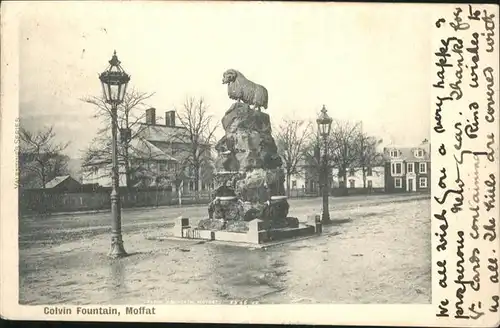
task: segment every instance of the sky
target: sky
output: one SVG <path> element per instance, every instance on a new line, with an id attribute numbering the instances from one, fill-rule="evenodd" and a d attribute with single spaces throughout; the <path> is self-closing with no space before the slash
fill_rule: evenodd
<path id="1" fill-rule="evenodd" d="M 142 2 L 81 2 L 31 3 L 22 12 L 20 28 L 20 79 L 19 100 L 21 124 L 34 130 L 53 124 L 58 140 L 71 142 L 66 154 L 78 158 L 95 135 L 100 123 L 93 117 L 94 107 L 81 101 L 81 97 L 100 96 L 101 90 L 98 74 L 104 70 L 115 49 L 126 72 L 132 76 L 129 86 L 143 92 L 155 92 L 148 104 L 157 109 L 157 115 L 181 106 L 187 96 L 203 97 L 209 105 L 209 110 L 218 123 L 233 102 L 227 97 L 227 86 L 221 84 L 223 72 L 230 68 L 239 70 L 249 79 L 266 87 L 269 94 L 268 112 L 275 126 L 284 118 L 315 120 L 323 104 L 334 119 L 363 122 L 364 131 L 382 138 L 385 145 L 416 145 L 430 136 L 430 84 L 432 64 L 430 7 L 415 5 L 296 3 L 245 3 L 217 2 L 210 3 Z"/>

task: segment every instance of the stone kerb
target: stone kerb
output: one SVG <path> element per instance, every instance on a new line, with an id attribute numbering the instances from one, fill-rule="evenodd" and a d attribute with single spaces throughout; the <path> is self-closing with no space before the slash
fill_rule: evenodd
<path id="1" fill-rule="evenodd" d="M 267 232 L 265 229 L 265 222 L 259 219 L 255 219 L 249 222 L 249 229 L 246 233 L 238 232 L 233 232 L 222 230 L 205 230 L 191 227 L 189 223 L 189 218 L 179 217 L 175 221 L 173 236 L 178 238 L 189 239 L 195 239 L 214 240 L 245 243 L 259 244 L 266 241 Z"/>
<path id="2" fill-rule="evenodd" d="M 175 221 L 173 235 L 180 238 L 184 237 L 184 230 L 190 228 L 189 222 L 189 218 L 186 218 L 181 216 L 181 217 L 176 218 Z"/>
<path id="3" fill-rule="evenodd" d="M 255 219 L 249 222 L 249 230 L 247 233 L 247 238 L 248 242 L 253 243 L 261 243 L 267 241 L 267 232 L 265 229 L 265 222 L 259 219 Z"/>

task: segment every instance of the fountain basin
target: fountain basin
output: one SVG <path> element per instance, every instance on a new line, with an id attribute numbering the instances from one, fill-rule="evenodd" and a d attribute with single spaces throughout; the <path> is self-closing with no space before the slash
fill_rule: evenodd
<path id="1" fill-rule="evenodd" d="M 307 223 L 299 223 L 296 227 L 276 228 L 269 227 L 266 222 L 259 219 L 255 219 L 249 222 L 244 222 L 248 228 L 246 230 L 238 232 L 218 229 L 202 229 L 198 227 L 190 227 L 189 218 L 181 218 L 176 219 L 174 229 L 174 237 L 184 239 L 191 239 L 219 241 L 248 244 L 264 244 L 283 240 L 322 234 L 322 227 L 319 215 L 313 215 L 308 217 Z"/>

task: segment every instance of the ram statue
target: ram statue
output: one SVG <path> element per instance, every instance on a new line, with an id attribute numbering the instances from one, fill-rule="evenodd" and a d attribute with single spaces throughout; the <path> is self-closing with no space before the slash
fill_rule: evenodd
<path id="1" fill-rule="evenodd" d="M 261 110 L 261 108 L 267 109 L 268 103 L 268 93 L 266 88 L 249 80 L 240 72 L 234 69 L 230 69 L 223 73 L 223 77 L 222 84 L 228 84 L 228 95 L 230 99 L 241 101 L 253 107 L 253 109 Z"/>

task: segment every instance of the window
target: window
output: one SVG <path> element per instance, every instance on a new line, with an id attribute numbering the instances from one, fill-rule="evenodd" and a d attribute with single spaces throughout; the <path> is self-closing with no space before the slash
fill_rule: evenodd
<path id="1" fill-rule="evenodd" d="M 349 171 L 349 176 L 354 176 L 355 174 L 355 170 L 351 168 Z"/>
<path id="2" fill-rule="evenodd" d="M 367 176 L 372 176 L 373 172 L 372 171 L 372 167 L 368 167 L 367 170 Z"/>
<path id="3" fill-rule="evenodd" d="M 294 180 L 292 182 L 292 188 L 297 188 L 297 182 L 298 181 Z"/>
<path id="4" fill-rule="evenodd" d="M 349 182 L 349 188 L 355 188 L 355 181 L 354 179 L 350 179 Z"/>
<path id="5" fill-rule="evenodd" d="M 394 175 L 398 174 L 402 174 L 402 163 L 392 163 L 391 167 L 392 171 L 393 176 Z"/>
<path id="6" fill-rule="evenodd" d="M 370 180 L 368 180 L 367 183 L 368 188 L 371 189 L 372 189 L 372 181 Z"/>
<path id="7" fill-rule="evenodd" d="M 415 151 L 415 156 L 419 158 L 422 158 L 423 156 L 423 150 L 421 149 L 419 149 Z"/>
<path id="8" fill-rule="evenodd" d="M 427 188 L 427 178 L 425 177 L 420 177 L 419 180 L 419 188 Z"/>
<path id="9" fill-rule="evenodd" d="M 390 152 L 390 156 L 393 157 L 398 157 L 398 151 L 396 150 L 391 150 Z"/>
<path id="10" fill-rule="evenodd" d="M 167 165 L 165 162 L 160 162 L 159 166 L 159 170 L 162 172 L 166 171 Z"/>
<path id="11" fill-rule="evenodd" d="M 407 173 L 414 173 L 414 163 L 407 163 Z"/>
<path id="12" fill-rule="evenodd" d="M 400 178 L 395 178 L 394 181 L 395 188 L 402 188 L 402 179 Z"/>
<path id="13" fill-rule="evenodd" d="M 424 163 L 419 163 L 419 172 L 422 173 L 427 173 L 427 163 L 423 162 Z"/>

